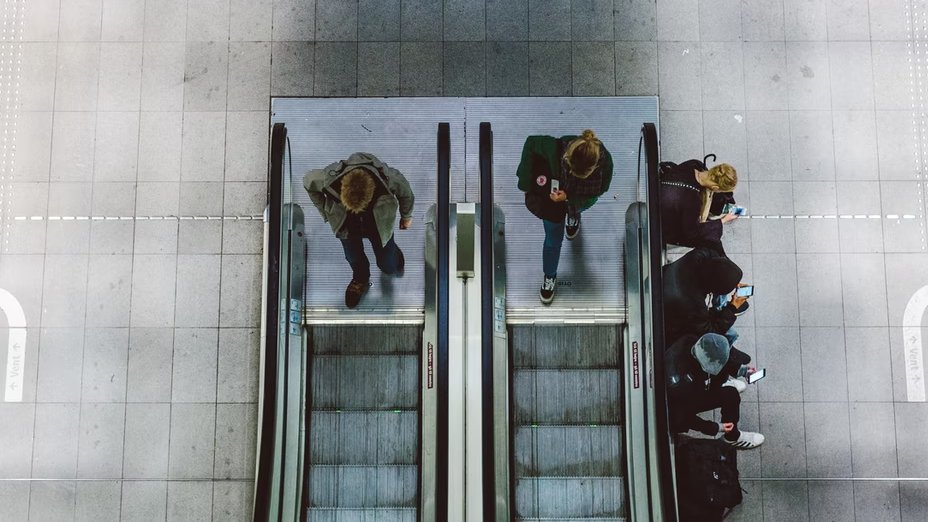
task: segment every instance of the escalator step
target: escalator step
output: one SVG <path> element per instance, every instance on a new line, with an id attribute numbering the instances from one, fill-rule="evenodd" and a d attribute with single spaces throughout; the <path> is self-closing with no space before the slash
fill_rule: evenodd
<path id="1" fill-rule="evenodd" d="M 618 332 L 614 326 L 562 326 L 560 327 L 515 327 L 512 336 L 513 363 L 515 368 L 618 368 L 620 363 Z"/>
<path id="2" fill-rule="evenodd" d="M 519 477 L 536 477 L 540 476 L 559 477 L 582 476 L 607 477 L 615 477 L 623 474 L 622 433 L 620 426 L 616 425 L 598 426 L 516 426 L 514 441 L 515 474 Z"/>
<path id="3" fill-rule="evenodd" d="M 579 477 L 565 477 L 561 478 L 521 478 L 516 480 L 516 496 L 517 516 L 525 520 L 525 517 L 566 519 L 575 518 L 608 518 L 613 519 L 622 516 L 625 510 L 625 487 L 623 478 Z"/>
<path id="4" fill-rule="evenodd" d="M 417 522 L 417 510 L 414 508 L 398 509 L 359 509 L 337 508 L 310 508 L 307 520 L 314 522 Z"/>
<path id="5" fill-rule="evenodd" d="M 376 411 L 372 412 L 354 411 L 349 412 L 313 411 L 310 429 L 311 452 L 310 461 L 315 465 L 361 465 L 416 464 L 418 460 L 418 413 L 414 411 Z"/>
<path id="6" fill-rule="evenodd" d="M 621 411 L 618 374 L 616 370 L 518 370 L 514 372 L 513 380 L 514 424 L 604 424 L 615 423 L 620 417 Z"/>
<path id="7" fill-rule="evenodd" d="M 395 409 L 416 409 L 419 398 L 419 366 L 417 355 L 386 355 L 370 356 L 318 355 L 313 359 L 312 378 L 312 397 L 313 409 L 368 409 L 372 410 Z"/>
<path id="8" fill-rule="evenodd" d="M 380 326 L 366 326 L 352 325 L 348 326 L 314 326 L 310 328 L 311 336 L 310 340 L 314 355 L 336 354 L 345 355 L 368 354 L 418 354 L 421 350 L 420 326 L 393 325 L 387 328 Z"/>
<path id="9" fill-rule="evenodd" d="M 417 501 L 417 477 L 418 469 L 416 465 L 393 466 L 318 466 L 313 466 L 310 480 L 311 488 L 310 497 L 311 507 L 370 508 L 415 508 Z"/>

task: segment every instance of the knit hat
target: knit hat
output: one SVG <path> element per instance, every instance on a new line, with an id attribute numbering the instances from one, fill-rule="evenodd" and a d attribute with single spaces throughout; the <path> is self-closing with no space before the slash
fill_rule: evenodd
<path id="1" fill-rule="evenodd" d="M 729 342 L 724 336 L 713 333 L 708 333 L 699 338 L 699 339 L 692 349 L 692 354 L 699 363 L 703 370 L 712 375 L 718 375 L 728 361 L 731 348 Z"/>
<path id="2" fill-rule="evenodd" d="M 704 260 L 700 268 L 700 276 L 707 292 L 711 292 L 717 295 L 721 295 L 729 293 L 735 289 L 742 278 L 743 273 L 739 266 L 728 258 L 721 256 Z"/>

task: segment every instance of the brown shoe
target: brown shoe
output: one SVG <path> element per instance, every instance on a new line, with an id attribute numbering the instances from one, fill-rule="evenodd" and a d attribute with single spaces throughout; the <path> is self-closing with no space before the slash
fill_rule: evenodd
<path id="1" fill-rule="evenodd" d="M 347 288 L 345 294 L 345 303 L 347 307 L 352 309 L 356 307 L 364 293 L 366 293 L 371 285 L 370 281 L 359 281 L 352 279 Z"/>

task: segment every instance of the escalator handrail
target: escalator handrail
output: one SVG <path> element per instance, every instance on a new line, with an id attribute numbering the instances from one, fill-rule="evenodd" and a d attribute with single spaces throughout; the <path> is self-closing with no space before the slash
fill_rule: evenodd
<path id="1" fill-rule="evenodd" d="M 448 459 L 449 437 L 449 330 L 450 224 L 450 123 L 443 122 L 438 124 L 437 155 L 438 184 L 436 213 L 437 273 L 437 343 L 437 366 L 436 370 L 437 390 L 436 463 L 435 520 L 446 520 L 448 511 Z"/>
<path id="2" fill-rule="evenodd" d="M 482 453 L 483 521 L 494 521 L 496 517 L 496 477 L 495 473 L 493 389 L 494 305 L 494 262 L 493 253 L 494 211 L 492 157 L 492 128 L 490 122 L 481 122 L 479 129 L 480 208 L 480 251 L 481 295 L 484 296 L 481 306 L 481 366 L 482 380 L 481 407 Z"/>
<path id="3" fill-rule="evenodd" d="M 662 490 L 663 510 L 664 521 L 676 522 L 676 505 L 671 456 L 668 413 L 664 377 L 663 353 L 665 348 L 663 302 L 662 290 L 663 286 L 662 274 L 664 245 L 662 236 L 659 167 L 659 144 L 656 127 L 653 123 L 644 123 L 641 130 L 644 147 L 647 175 L 647 198 L 649 241 L 651 316 L 652 341 L 654 354 L 653 363 L 654 387 L 658 441 L 657 453 L 659 478 Z"/>
<path id="4" fill-rule="evenodd" d="M 277 442 L 275 430 L 275 416 L 277 401 L 278 367 L 278 339 L 277 330 L 280 299 L 279 295 L 280 287 L 281 240 L 283 185 L 283 168 L 287 131 L 284 123 L 276 123 L 272 126 L 267 191 L 269 232 L 267 249 L 266 308 L 265 324 L 267 329 L 263 351 L 264 362 L 262 416 L 260 443 L 257 462 L 255 494 L 253 513 L 255 522 L 267 522 L 269 515 L 270 491 L 274 465 L 274 449 Z"/>

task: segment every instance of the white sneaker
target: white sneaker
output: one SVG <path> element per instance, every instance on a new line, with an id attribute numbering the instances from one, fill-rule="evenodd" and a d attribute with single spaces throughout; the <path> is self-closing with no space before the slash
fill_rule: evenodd
<path id="1" fill-rule="evenodd" d="M 726 388 L 726 386 L 735 388 L 739 393 L 743 393 L 747 388 L 747 383 L 739 378 L 734 378 L 729 376 L 728 380 L 721 386 Z"/>
<path id="2" fill-rule="evenodd" d="M 734 442 L 723 437 L 722 439 L 728 444 L 735 447 L 736 449 L 743 450 L 753 449 L 758 447 L 764 442 L 765 438 L 762 434 L 753 432 L 741 431 L 739 438 Z"/>
<path id="3" fill-rule="evenodd" d="M 549 304 L 553 301 L 554 295 L 556 288 L 556 278 L 550 278 L 545 276 L 539 293 L 541 302 L 544 304 Z"/>

